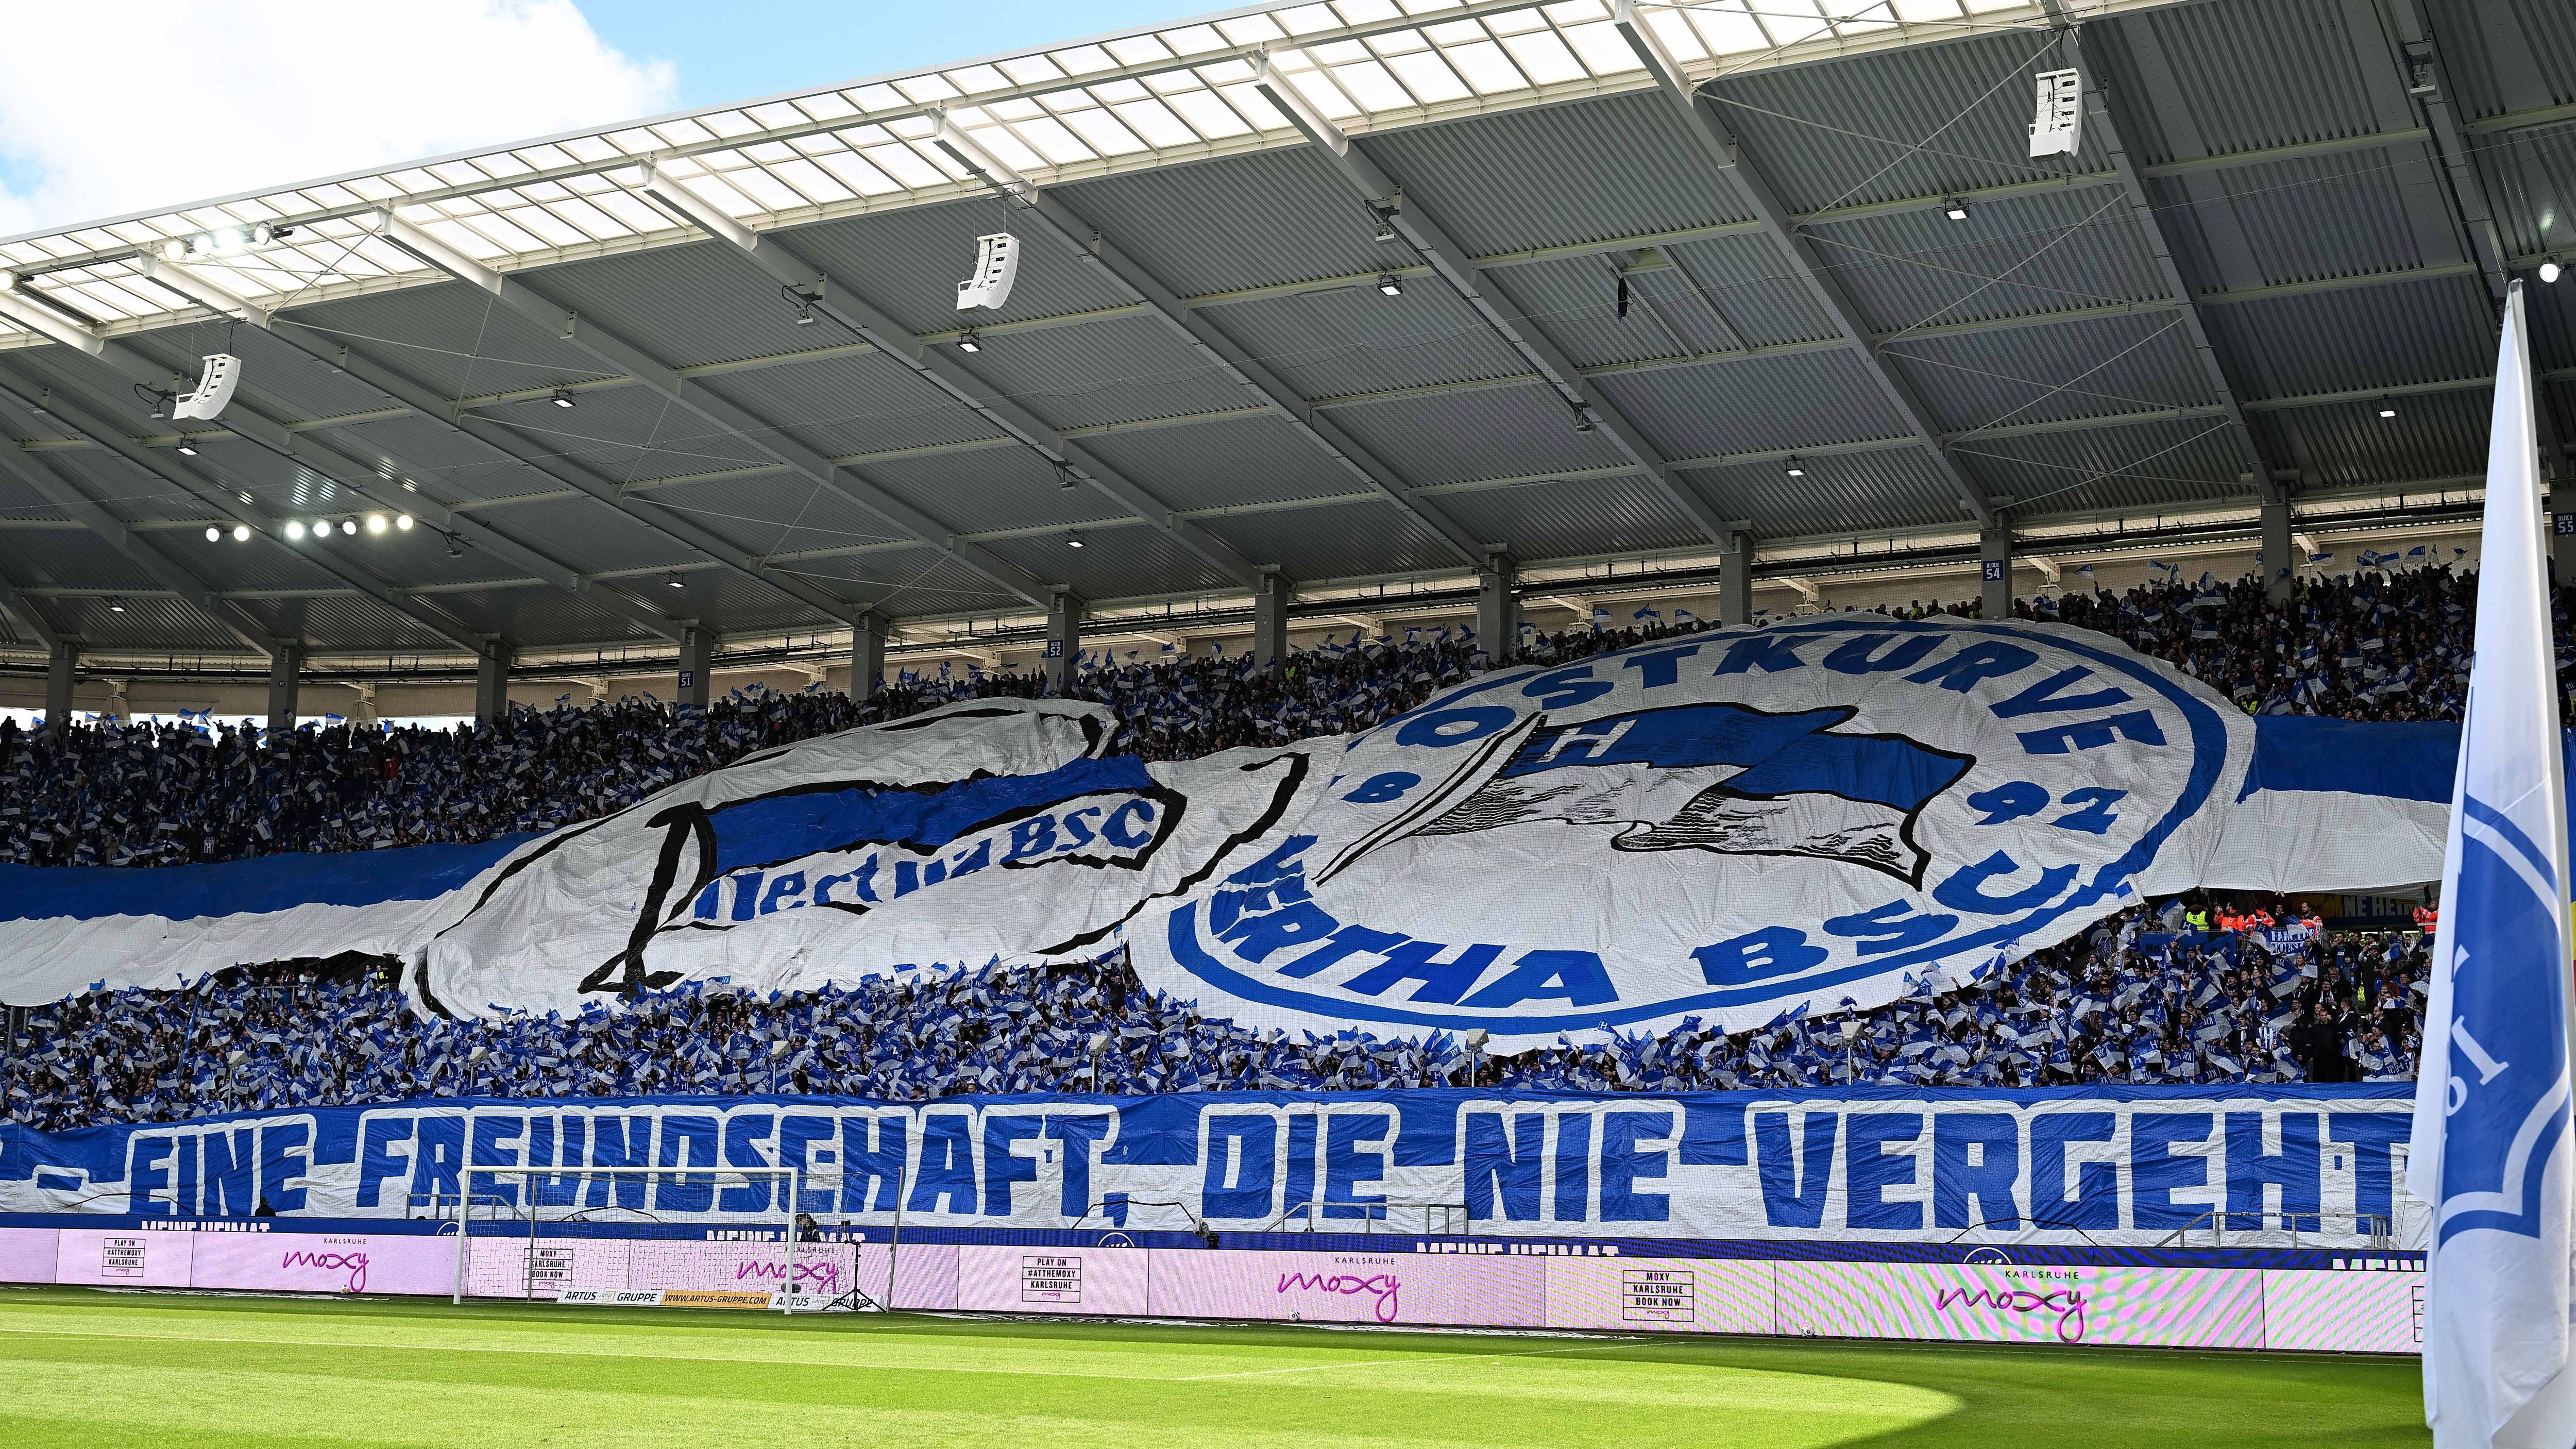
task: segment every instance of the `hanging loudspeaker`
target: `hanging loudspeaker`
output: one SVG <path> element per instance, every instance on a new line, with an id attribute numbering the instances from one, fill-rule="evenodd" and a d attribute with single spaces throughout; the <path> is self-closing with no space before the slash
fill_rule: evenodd
<path id="1" fill-rule="evenodd" d="M 2052 154 L 2074 154 L 2079 150 L 2082 112 L 2079 71 L 2068 69 L 2036 73 L 2036 114 L 2029 133 L 2029 157 L 2036 158 Z"/>
<path id="2" fill-rule="evenodd" d="M 958 284 L 956 310 L 998 309 L 1006 303 L 1016 275 L 1019 250 L 1017 239 L 1009 233 L 995 233 L 978 237 L 978 253 L 973 275 Z"/>
<path id="3" fill-rule="evenodd" d="M 174 419 L 212 420 L 217 417 L 232 398 L 240 377 L 241 363 L 237 357 L 227 354 L 216 354 L 203 357 L 204 372 L 196 388 L 178 398 L 173 409 Z"/>

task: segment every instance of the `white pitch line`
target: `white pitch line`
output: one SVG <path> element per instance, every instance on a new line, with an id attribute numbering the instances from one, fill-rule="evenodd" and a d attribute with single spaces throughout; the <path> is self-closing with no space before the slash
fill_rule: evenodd
<path id="1" fill-rule="evenodd" d="M 1398 1360 L 1349 1361 L 1183 1376 L 1173 1381 L 1187 1382 L 1380 1366 L 1403 1366 L 1430 1367 L 1450 1363 L 1594 1351 L 1612 1346 L 1608 1343 L 1591 1343 L 1583 1345 L 1507 1353 L 1464 1355 L 1424 1354 Z"/>

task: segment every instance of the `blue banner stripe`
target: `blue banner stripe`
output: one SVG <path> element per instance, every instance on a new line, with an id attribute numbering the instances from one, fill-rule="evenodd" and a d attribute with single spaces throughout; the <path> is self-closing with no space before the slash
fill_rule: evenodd
<path id="1" fill-rule="evenodd" d="M 428 899 L 463 886 L 535 835 L 522 832 L 479 844 L 439 844 L 368 851 L 276 855 L 216 864 L 147 868 L 0 866 L 0 921 L 151 916 L 179 920 L 282 911 L 304 904 L 359 906 Z"/>

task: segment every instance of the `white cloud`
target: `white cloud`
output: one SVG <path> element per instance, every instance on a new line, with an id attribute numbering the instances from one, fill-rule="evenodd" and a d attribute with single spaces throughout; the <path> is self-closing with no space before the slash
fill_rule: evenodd
<path id="1" fill-rule="evenodd" d="M 561 131 L 592 128 L 669 108 L 675 77 L 667 63 L 637 63 L 603 43 L 571 0 L 226 0 L 210 5 L 12 7 L 7 44 L 0 44 L 0 237 L 46 229 Z"/>

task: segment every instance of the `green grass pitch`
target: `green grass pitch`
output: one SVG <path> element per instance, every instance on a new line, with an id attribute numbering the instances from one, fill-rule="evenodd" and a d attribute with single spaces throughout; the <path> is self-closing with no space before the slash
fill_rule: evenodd
<path id="1" fill-rule="evenodd" d="M 788 1318 L 753 1313 L 210 1297 L 35 1289 L 0 1291 L 0 1446 L 165 1449 L 169 1446 L 743 1446 L 806 1445 L 1307 1449 L 1361 1446 L 1819 1449 L 1823 1446 L 1960 1446 L 1964 1449 L 2426 1444 L 2412 1360 L 1703 1338 L 1601 1339 L 837 1315 Z"/>

